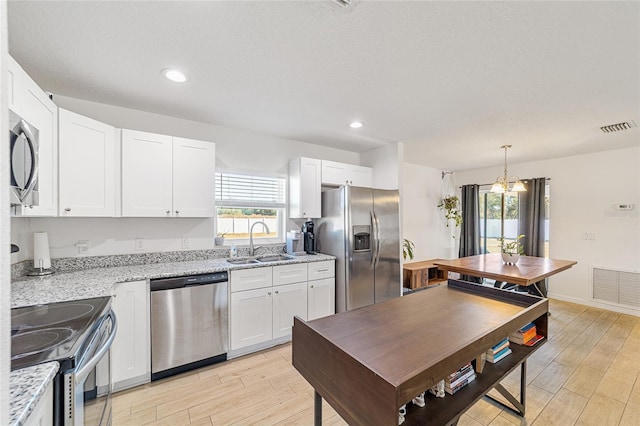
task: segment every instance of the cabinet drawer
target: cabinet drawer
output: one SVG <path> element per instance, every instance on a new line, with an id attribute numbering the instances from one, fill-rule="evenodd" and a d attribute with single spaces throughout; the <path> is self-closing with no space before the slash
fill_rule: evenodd
<path id="1" fill-rule="evenodd" d="M 334 260 L 329 261 L 313 262 L 307 264 L 308 266 L 308 280 L 315 280 L 327 278 L 334 277 L 335 273 Z"/>
<path id="2" fill-rule="evenodd" d="M 307 265 L 303 263 L 298 264 L 294 264 L 274 266 L 273 269 L 273 285 L 289 284 L 294 283 L 307 281 Z"/>
<path id="3" fill-rule="evenodd" d="M 260 268 L 254 268 L 231 271 L 230 274 L 230 284 L 231 292 L 234 292 L 260 288 L 271 287 L 273 282 L 272 273 L 272 267 L 262 267 Z"/>

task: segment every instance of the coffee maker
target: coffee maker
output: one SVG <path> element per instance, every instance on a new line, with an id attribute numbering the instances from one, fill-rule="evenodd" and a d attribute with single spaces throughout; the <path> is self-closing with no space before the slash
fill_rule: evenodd
<path id="1" fill-rule="evenodd" d="M 313 231 L 314 226 L 313 222 L 309 220 L 303 224 L 302 228 L 304 245 L 304 251 L 308 254 L 316 254 L 316 243 L 315 239 L 314 230 Z"/>

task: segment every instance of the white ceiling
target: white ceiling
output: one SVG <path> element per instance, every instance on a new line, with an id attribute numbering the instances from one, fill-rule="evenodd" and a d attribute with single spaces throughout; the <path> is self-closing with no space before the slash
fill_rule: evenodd
<path id="1" fill-rule="evenodd" d="M 289 139 L 361 152 L 395 141 L 405 142 L 405 161 L 443 169 L 458 170 L 502 164 L 501 144 L 513 144 L 508 160 L 513 163 L 640 145 L 639 127 L 605 136 L 599 126 L 631 120 L 640 125 L 640 2 L 499 2 L 357 1 L 346 11 L 329 1 L 298 1 L 281 1 L 43 2 L 9 1 L 9 52 L 41 86 L 52 93 L 220 125 L 252 130 Z M 181 68 L 191 79 L 183 86 L 165 80 L 160 71 L 167 67 Z M 347 124 L 355 118 L 365 122 L 363 129 L 351 130 Z"/>

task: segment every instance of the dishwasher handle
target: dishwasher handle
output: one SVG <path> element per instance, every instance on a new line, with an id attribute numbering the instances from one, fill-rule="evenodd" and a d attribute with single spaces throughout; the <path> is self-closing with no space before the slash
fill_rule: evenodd
<path id="1" fill-rule="evenodd" d="M 150 292 L 168 290 L 214 284 L 224 283 L 228 281 L 228 272 L 225 271 L 191 276 L 172 277 L 170 278 L 154 279 L 150 280 Z"/>

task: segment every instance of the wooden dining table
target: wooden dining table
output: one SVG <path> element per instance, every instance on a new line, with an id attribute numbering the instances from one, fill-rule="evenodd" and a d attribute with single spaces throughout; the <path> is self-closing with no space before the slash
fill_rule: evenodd
<path id="1" fill-rule="evenodd" d="M 451 272 L 482 278 L 487 278 L 523 286 L 533 286 L 541 296 L 546 297 L 546 291 L 542 291 L 535 283 L 574 266 L 578 262 L 569 260 L 561 260 L 530 256 L 521 256 L 515 265 L 505 264 L 499 252 L 472 256 L 449 260 L 438 259 L 432 263 L 446 273 Z"/>

